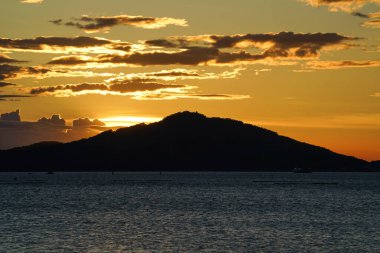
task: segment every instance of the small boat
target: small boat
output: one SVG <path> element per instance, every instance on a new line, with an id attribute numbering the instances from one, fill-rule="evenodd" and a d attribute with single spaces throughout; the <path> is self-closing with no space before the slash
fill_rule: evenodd
<path id="1" fill-rule="evenodd" d="M 293 172 L 296 173 L 312 173 L 312 170 L 309 168 L 303 168 L 297 167 L 293 169 Z"/>
<path id="2" fill-rule="evenodd" d="M 48 170 L 47 174 L 51 175 L 55 173 L 53 171 L 49 171 Z"/>

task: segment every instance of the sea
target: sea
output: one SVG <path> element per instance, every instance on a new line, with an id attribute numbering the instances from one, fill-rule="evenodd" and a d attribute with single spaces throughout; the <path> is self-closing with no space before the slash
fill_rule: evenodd
<path id="1" fill-rule="evenodd" d="M 177 173 L 164 172 L 154 173 L 0 173 L 0 252 L 178 252 L 361 252 L 380 252 L 380 173 Z"/>

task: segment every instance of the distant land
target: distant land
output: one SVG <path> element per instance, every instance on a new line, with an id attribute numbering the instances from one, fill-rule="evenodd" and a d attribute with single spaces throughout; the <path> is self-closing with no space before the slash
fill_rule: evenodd
<path id="1" fill-rule="evenodd" d="M 314 171 L 377 171 L 380 167 L 380 162 L 369 162 L 353 157 L 341 155 L 324 148 L 297 141 L 262 128 L 235 120 L 219 118 L 209 118 L 201 114 L 187 111 L 171 115 L 158 122 L 150 124 L 141 124 L 130 127 L 107 131 L 93 137 L 69 143 L 47 142 L 39 143 L 29 146 L 0 151 L 1 171 L 291 171 L 295 168 L 302 168 Z"/>

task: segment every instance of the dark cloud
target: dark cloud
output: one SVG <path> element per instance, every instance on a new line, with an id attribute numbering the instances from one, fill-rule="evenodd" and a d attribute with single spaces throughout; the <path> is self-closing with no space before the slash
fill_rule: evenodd
<path id="1" fill-rule="evenodd" d="M 17 110 L 16 111 L 8 113 L 1 114 L 0 116 L 0 120 L 5 121 L 13 121 L 20 122 L 21 120 L 20 116 L 20 112 L 21 111 Z"/>
<path id="2" fill-rule="evenodd" d="M 31 89 L 30 94 L 35 95 L 46 93 L 53 93 L 59 91 L 69 90 L 73 92 L 87 91 L 90 90 L 101 90 L 105 91 L 109 89 L 107 85 L 99 83 L 84 83 L 82 84 L 77 84 L 59 85 L 55 86 L 43 87 L 35 88 Z"/>
<path id="3" fill-rule="evenodd" d="M 350 14 L 352 14 L 352 15 L 357 17 L 364 18 L 369 18 L 369 15 L 362 13 L 358 12 L 354 12 Z"/>
<path id="4" fill-rule="evenodd" d="M 67 56 L 55 58 L 47 64 L 64 65 L 78 65 L 92 63 L 96 63 L 100 64 L 105 63 L 122 64 L 142 66 L 157 65 L 186 65 L 195 66 L 203 64 L 232 64 L 242 62 L 259 60 L 267 57 L 264 55 L 255 55 L 245 52 L 222 52 L 216 48 L 207 48 L 198 47 L 194 48 L 190 48 L 179 52 L 163 52 L 157 51 L 145 53 L 136 52 L 131 54 L 123 55 L 106 54 L 93 57 L 86 57 L 86 58 L 75 56 Z"/>
<path id="5" fill-rule="evenodd" d="M 9 94 L 0 94 L 0 98 L 2 99 L 11 98 L 23 98 L 32 97 L 29 95 L 25 95 Z"/>
<path id="6" fill-rule="evenodd" d="M 64 123 L 67 122 L 57 114 L 49 118 L 43 118 L 36 122 L 28 122 L 22 121 L 18 109 L 16 112 L 6 113 L 2 114 L 0 122 L 0 149 L 5 149 L 29 145 L 39 142 L 46 141 L 51 141 L 68 142 L 90 137 L 100 133 L 101 132 L 109 129 L 103 125 L 100 121 L 96 120 L 91 121 L 91 125 L 84 125 L 88 123 L 87 120 L 80 120 L 81 127 L 68 126 Z M 4 115 L 11 115 L 9 116 L 2 116 Z"/>
<path id="7" fill-rule="evenodd" d="M 0 87 L 15 86 L 15 84 L 7 82 L 4 82 L 0 81 Z"/>
<path id="8" fill-rule="evenodd" d="M 0 64 L 7 63 L 21 63 L 25 61 L 21 61 L 13 59 L 3 54 L 0 54 Z"/>
<path id="9" fill-rule="evenodd" d="M 259 44 L 272 43 L 274 45 L 270 48 L 274 48 L 286 50 L 294 48 L 296 49 L 298 48 L 306 50 L 308 49 L 313 50 L 318 50 L 325 46 L 342 44 L 350 40 L 354 40 L 358 38 L 354 38 L 340 35 L 336 33 L 306 33 L 281 32 L 276 34 L 249 34 L 245 35 L 225 36 L 213 36 L 209 37 L 213 40 L 213 46 L 219 48 L 233 48 L 237 47 L 239 43 L 246 42 L 253 43 L 253 46 L 258 47 L 264 47 Z"/>
<path id="10" fill-rule="evenodd" d="M 31 89 L 30 94 L 35 95 L 46 93 L 53 93 L 61 91 L 70 91 L 74 93 L 85 91 L 104 91 L 122 93 L 131 93 L 141 91 L 151 91 L 163 89 L 174 88 L 181 88 L 185 87 L 184 85 L 166 84 L 161 83 L 157 82 L 153 82 L 148 80 L 133 79 L 131 80 L 115 80 L 111 81 L 108 85 L 104 83 L 92 83 L 74 84 L 62 85 L 46 87 L 35 88 Z"/>
<path id="11" fill-rule="evenodd" d="M 212 64 L 216 65 L 221 64 L 236 64 L 254 62 L 267 59 L 290 59 L 317 58 L 322 50 L 336 50 L 353 46 L 350 42 L 358 40 L 358 38 L 344 36 L 334 33 L 320 33 L 308 34 L 288 32 L 282 32 L 280 33 L 233 35 L 229 36 L 213 35 L 190 36 L 184 37 L 170 37 L 166 39 L 145 41 L 145 44 L 149 46 L 161 47 L 175 49 L 176 51 L 168 51 L 158 50 L 146 52 L 134 52 L 122 55 L 116 54 L 104 54 L 93 57 L 67 56 L 56 58 L 49 62 L 49 64 L 68 65 L 74 65 L 90 63 L 105 63 L 122 64 L 143 66 L 154 65 L 193 65 Z M 262 52 L 254 54 L 244 50 L 254 49 L 260 49 Z"/>
<path id="12" fill-rule="evenodd" d="M 307 67 L 313 69 L 333 69 L 354 68 L 363 68 L 376 67 L 380 67 L 380 61 L 375 60 L 373 61 L 315 61 L 309 62 L 307 63 Z"/>
<path id="13" fill-rule="evenodd" d="M 61 19 L 57 19 L 55 20 L 50 20 L 49 22 L 56 25 L 61 25 L 63 20 Z"/>
<path id="14" fill-rule="evenodd" d="M 91 120 L 88 118 L 80 118 L 73 121 L 73 126 L 74 128 L 83 127 L 104 127 L 105 125 L 106 124 L 97 119 Z"/>
<path id="15" fill-rule="evenodd" d="M 317 56 L 320 50 L 327 47 L 340 46 L 348 46 L 347 42 L 360 39 L 358 38 L 343 36 L 336 33 L 310 33 L 306 34 L 302 33 L 284 32 L 278 33 L 256 34 L 234 35 L 211 35 L 180 37 L 174 37 L 166 39 L 145 41 L 147 45 L 169 48 L 181 48 L 185 49 L 196 45 L 211 48 L 223 49 L 224 48 L 232 48 L 236 49 L 243 48 L 256 48 L 264 50 L 262 54 L 255 57 L 259 58 L 272 57 L 313 57 Z M 246 55 L 245 57 L 249 58 L 250 56 Z M 226 55 L 227 58 L 231 56 Z"/>
<path id="16" fill-rule="evenodd" d="M 68 37 L 37 37 L 33 39 L 16 39 L 0 38 L 0 48 L 4 49 L 15 50 L 22 50 L 45 51 L 61 51 L 67 49 L 77 48 L 82 49 L 97 47 L 105 47 L 105 48 L 118 50 L 129 51 L 130 47 L 130 44 L 126 42 L 113 41 L 101 38 L 96 38 L 80 36 L 81 37 L 66 38 Z"/>
<path id="17" fill-rule="evenodd" d="M 164 17 L 162 18 L 152 17 L 134 16 L 122 15 L 117 16 L 111 16 L 95 17 L 83 16 L 73 22 L 64 22 L 60 19 L 49 21 L 56 25 L 62 25 L 75 27 L 89 33 L 94 32 L 106 32 L 114 26 L 121 25 L 127 25 L 141 28 L 150 29 L 156 29 L 165 27 L 169 25 L 187 26 L 187 22 L 183 19 L 179 19 Z"/>
<path id="18" fill-rule="evenodd" d="M 127 55 L 103 55 L 98 57 L 97 61 L 101 63 L 124 63 L 128 64 L 145 66 L 148 65 L 197 65 L 208 62 L 217 58 L 220 53 L 218 49 L 210 48 L 203 48 L 200 47 L 188 49 L 184 51 L 172 53 L 164 52 L 158 52 L 140 53 L 138 52 Z"/>
<path id="19" fill-rule="evenodd" d="M 53 114 L 51 118 L 48 118 L 44 117 L 38 120 L 38 123 L 47 125 L 51 125 L 65 127 L 66 125 L 66 124 L 65 120 L 61 118 L 59 114 L 55 114 L 54 116 Z"/>
<path id="20" fill-rule="evenodd" d="M 42 75 L 46 74 L 51 71 L 50 70 L 46 68 L 40 67 L 23 67 L 6 64 L 0 64 L 0 80 L 8 79 L 11 78 L 15 78 L 19 77 L 23 75 L 33 75 L 31 76 Z"/>

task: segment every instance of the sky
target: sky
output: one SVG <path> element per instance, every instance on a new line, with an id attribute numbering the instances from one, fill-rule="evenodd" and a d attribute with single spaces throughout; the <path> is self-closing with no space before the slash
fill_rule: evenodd
<path id="1" fill-rule="evenodd" d="M 46 140 L 68 141 L 93 135 L 117 126 L 126 126 L 143 122 L 152 122 L 179 111 L 197 111 L 208 116 L 231 118 L 261 126 L 298 140 L 325 147 L 334 151 L 368 160 L 380 160 L 380 0 L 234 0 L 0 0 L 0 114 L 15 112 L 0 120 L 0 149 L 29 144 Z"/>

